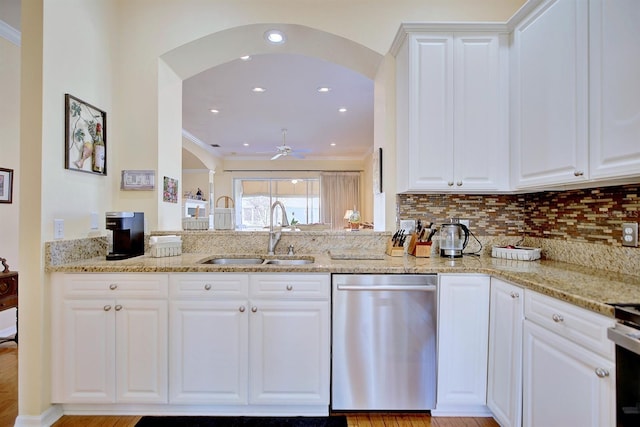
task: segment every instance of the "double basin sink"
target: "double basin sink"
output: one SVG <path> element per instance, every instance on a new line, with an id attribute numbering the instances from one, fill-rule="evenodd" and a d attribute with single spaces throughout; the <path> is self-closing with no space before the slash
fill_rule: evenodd
<path id="1" fill-rule="evenodd" d="M 204 264 L 229 265 L 305 265 L 314 263 L 314 258 L 310 257 L 297 257 L 293 258 L 289 257 L 283 258 L 245 257 L 247 256 L 223 256 L 219 257 L 215 257 L 203 260 L 199 263 Z"/>

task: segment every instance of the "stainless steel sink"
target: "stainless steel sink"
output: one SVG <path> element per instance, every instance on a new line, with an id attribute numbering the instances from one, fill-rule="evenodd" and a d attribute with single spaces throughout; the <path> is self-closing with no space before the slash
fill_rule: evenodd
<path id="1" fill-rule="evenodd" d="M 227 264 L 262 264 L 265 260 L 262 258 L 257 258 L 235 257 L 217 257 L 200 262 L 203 264 L 218 264 L 222 265 Z"/>
<path id="2" fill-rule="evenodd" d="M 303 265 L 315 263 L 313 259 L 269 259 L 264 261 L 264 264 L 281 265 Z"/>

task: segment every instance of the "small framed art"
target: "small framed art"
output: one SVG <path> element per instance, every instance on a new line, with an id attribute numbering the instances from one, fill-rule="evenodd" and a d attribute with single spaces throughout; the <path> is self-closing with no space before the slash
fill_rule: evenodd
<path id="1" fill-rule="evenodd" d="M 78 171 L 102 175 L 107 175 L 107 151 L 106 112 L 69 94 L 65 94 L 65 168 Z"/>
<path id="2" fill-rule="evenodd" d="M 11 169 L 0 168 L 0 203 L 12 203 L 13 177 L 13 170 Z"/>

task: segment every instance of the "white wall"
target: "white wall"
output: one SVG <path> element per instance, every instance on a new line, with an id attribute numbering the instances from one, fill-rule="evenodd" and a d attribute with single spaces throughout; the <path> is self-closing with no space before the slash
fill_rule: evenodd
<path id="1" fill-rule="evenodd" d="M 14 169 L 13 204 L 0 204 L 0 257 L 5 258 L 10 267 L 11 271 L 19 271 L 18 252 L 18 226 L 20 193 L 19 143 L 20 133 L 19 125 L 20 109 L 20 47 L 0 37 L 0 100 L 0 162 L 0 168 Z M 11 309 L 0 312 L 0 332 L 0 336 L 4 336 L 8 332 L 12 333 L 15 328 L 15 309 Z"/>

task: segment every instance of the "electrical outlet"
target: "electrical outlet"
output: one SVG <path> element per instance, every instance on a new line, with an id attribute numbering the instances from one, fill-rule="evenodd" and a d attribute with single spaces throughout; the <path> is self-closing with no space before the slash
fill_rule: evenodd
<path id="1" fill-rule="evenodd" d="M 416 221 L 414 220 L 400 220 L 400 229 L 404 229 L 405 230 L 405 234 L 410 234 L 415 231 L 416 225 Z"/>
<path id="2" fill-rule="evenodd" d="M 54 219 L 54 239 L 60 239 L 64 238 L 64 220 L 62 219 Z"/>
<path id="3" fill-rule="evenodd" d="M 470 220 L 466 219 L 460 219 L 459 222 L 460 224 L 465 225 L 468 229 L 470 226 Z"/>
<path id="4" fill-rule="evenodd" d="M 638 222 L 634 223 L 622 223 L 622 246 L 638 247 Z"/>
<path id="5" fill-rule="evenodd" d="M 90 229 L 93 230 L 97 230 L 98 228 L 98 213 L 96 212 L 91 212 L 90 215 Z"/>

